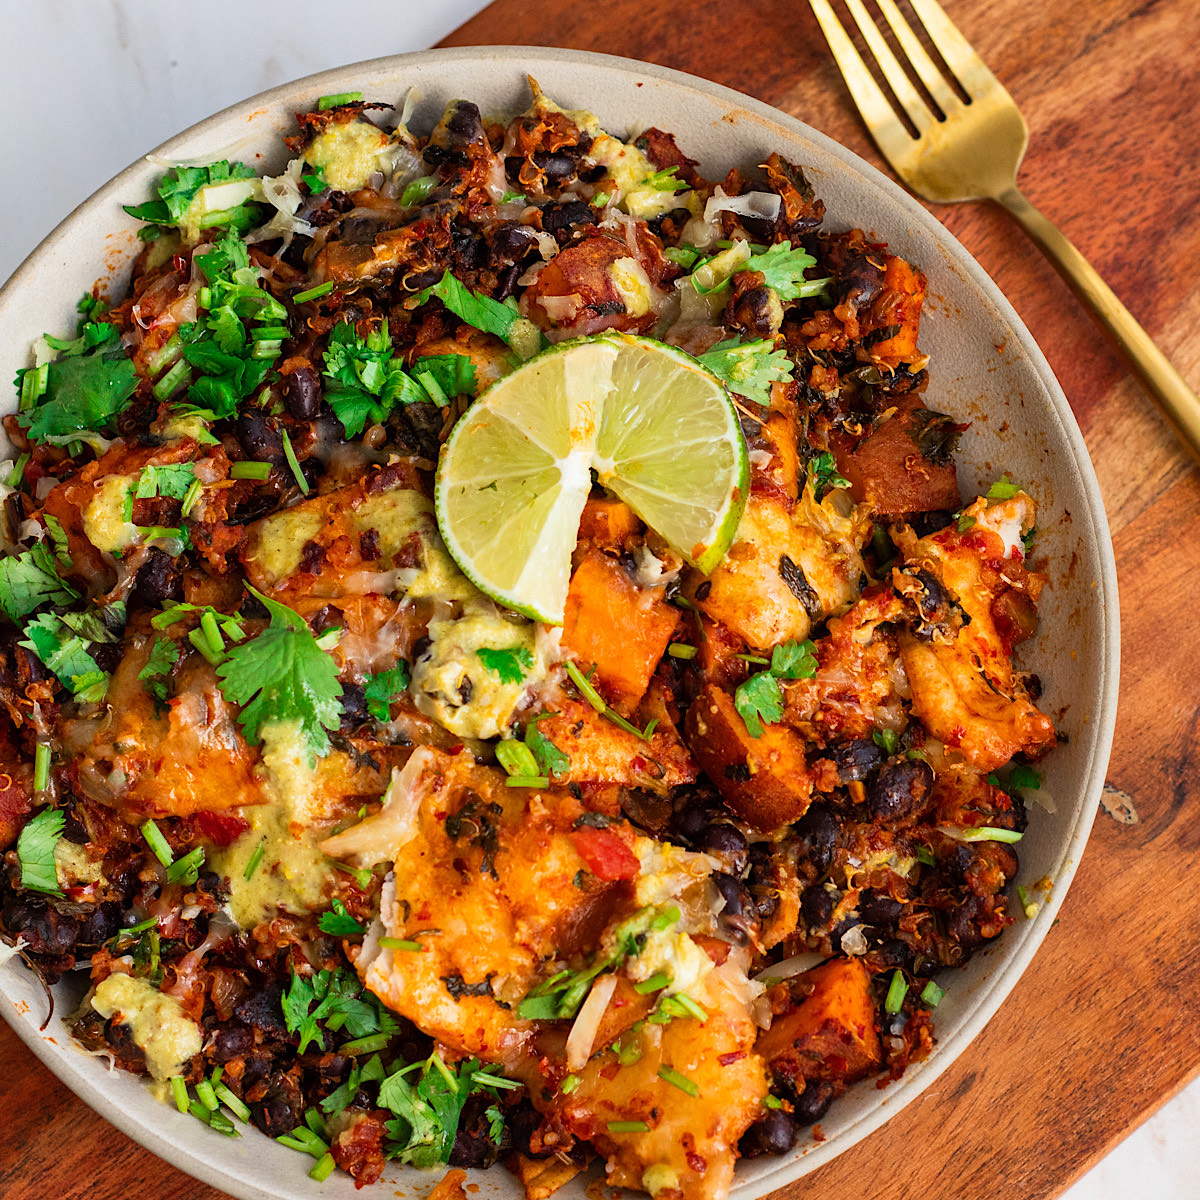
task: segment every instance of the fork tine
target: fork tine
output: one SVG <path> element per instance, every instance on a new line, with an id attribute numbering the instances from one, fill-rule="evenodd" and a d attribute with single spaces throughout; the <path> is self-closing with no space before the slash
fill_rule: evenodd
<path id="1" fill-rule="evenodd" d="M 909 0 L 934 45 L 970 97 L 977 98 L 988 92 L 1004 89 L 969 42 L 963 36 L 935 0 Z"/>
<path id="2" fill-rule="evenodd" d="M 946 81 L 941 72 L 928 55 L 894 0 L 875 0 L 922 82 L 944 114 L 948 115 L 963 105 L 962 101 Z"/>
<path id="3" fill-rule="evenodd" d="M 821 27 L 853 100 L 881 151 L 893 163 L 912 152 L 913 140 L 883 92 L 876 83 L 827 0 L 808 0 Z"/>
<path id="4" fill-rule="evenodd" d="M 924 100 L 913 86 L 908 77 L 882 36 L 877 26 L 866 10 L 861 0 L 844 0 L 893 93 L 920 134 L 937 121 Z"/>

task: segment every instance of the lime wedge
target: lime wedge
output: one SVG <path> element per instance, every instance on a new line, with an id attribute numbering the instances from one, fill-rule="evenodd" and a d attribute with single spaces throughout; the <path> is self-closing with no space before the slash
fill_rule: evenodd
<path id="1" fill-rule="evenodd" d="M 436 514 L 442 536 L 454 560 L 479 589 L 506 606 L 549 624 L 562 624 L 570 567 L 583 506 L 591 487 L 591 471 L 692 565 L 709 574 L 732 543 L 745 504 L 749 469 L 747 451 L 733 403 L 718 379 L 686 353 L 651 339 L 611 333 L 564 343 L 539 355 L 493 385 L 459 421 L 443 449 L 436 480 Z"/>

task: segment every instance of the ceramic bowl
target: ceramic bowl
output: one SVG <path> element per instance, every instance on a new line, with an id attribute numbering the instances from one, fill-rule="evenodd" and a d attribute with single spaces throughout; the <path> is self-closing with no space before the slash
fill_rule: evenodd
<path id="1" fill-rule="evenodd" d="M 871 1080 L 851 1089 L 820 1124 L 825 1140 L 814 1144 L 806 1130 L 791 1155 L 741 1163 L 732 1195 L 749 1200 L 806 1174 L 864 1137 L 919 1094 L 964 1051 L 1009 994 L 1057 915 L 1092 825 L 1110 751 L 1118 685 L 1118 602 L 1113 554 L 1099 490 L 1084 444 L 1064 395 L 1032 337 L 997 287 L 952 235 L 904 192 L 855 155 L 794 119 L 731 90 L 674 71 L 613 57 L 554 49 L 504 47 L 441 50 L 381 59 L 322 73 L 269 91 L 219 113 L 169 141 L 106 184 L 50 234 L 0 293 L 0 380 L 27 364 L 30 343 L 44 331 L 70 330 L 77 298 L 97 280 L 118 295 L 139 242 L 120 204 L 142 202 L 167 161 L 238 158 L 258 168 L 281 166 L 286 157 L 280 136 L 293 131 L 293 115 L 327 93 L 362 91 L 368 99 L 398 102 L 411 85 L 424 94 L 411 125 L 428 131 L 450 98 L 472 98 L 486 114 L 509 115 L 527 106 L 527 71 L 564 107 L 594 110 L 607 130 L 623 136 L 654 124 L 672 133 L 709 178 L 721 178 L 730 167 L 758 164 L 773 150 L 802 165 L 826 207 L 828 228 L 861 227 L 925 270 L 930 286 L 920 340 L 932 359 L 928 404 L 971 423 L 959 449 L 964 496 L 1006 471 L 1027 484 L 1039 503 L 1039 551 L 1049 556 L 1051 584 L 1042 597 L 1040 633 L 1020 650 L 1021 665 L 1039 674 L 1045 686 L 1042 705 L 1068 738 L 1045 762 L 1046 786 L 1056 811 L 1031 810 L 1030 828 L 1019 848 L 1022 880 L 1052 879 L 1053 889 L 1033 920 L 1019 920 L 964 969 L 941 979 L 947 993 L 936 1013 L 937 1044 L 930 1057 L 883 1090 Z M 306 1174 L 312 1161 L 249 1130 L 239 1139 L 225 1139 L 155 1100 L 141 1082 L 74 1046 L 62 1022 L 84 989 L 86 972 L 60 985 L 55 1018 L 40 1032 L 46 999 L 31 974 L 15 957 L 0 969 L 0 1010 L 30 1047 L 63 1082 L 118 1128 L 174 1165 L 242 1200 L 356 1195 L 346 1174 L 315 1186 Z M 377 1186 L 377 1195 L 423 1194 L 438 1176 L 394 1166 Z M 521 1197 L 516 1179 L 502 1169 L 471 1173 L 481 1196 Z M 578 1179 L 560 1196 L 578 1200 L 585 1184 Z"/>

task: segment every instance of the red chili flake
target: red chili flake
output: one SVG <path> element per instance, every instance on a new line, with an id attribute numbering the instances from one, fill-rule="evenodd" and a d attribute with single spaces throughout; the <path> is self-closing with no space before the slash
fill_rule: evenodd
<path id="1" fill-rule="evenodd" d="M 727 1066 L 746 1057 L 746 1051 L 736 1051 L 724 1054 L 718 1056 L 718 1062 L 723 1066 Z"/>

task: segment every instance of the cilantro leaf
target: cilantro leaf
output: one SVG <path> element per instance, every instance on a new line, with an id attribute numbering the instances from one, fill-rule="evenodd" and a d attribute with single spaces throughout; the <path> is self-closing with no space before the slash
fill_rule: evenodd
<path id="1" fill-rule="evenodd" d="M 699 360 L 730 389 L 763 406 L 769 405 L 771 384 L 775 382 L 791 382 L 793 366 L 784 349 L 775 350 L 771 341 L 765 339 L 739 344 L 734 338 L 720 343 L 707 353 L 700 356 Z"/>
<path id="2" fill-rule="evenodd" d="M 471 1074 L 478 1069 L 478 1060 L 469 1060 L 456 1072 L 450 1069 L 436 1052 L 422 1063 L 403 1068 L 384 1079 L 380 1086 L 379 1104 L 391 1110 L 397 1119 L 388 1123 L 387 1130 L 393 1141 L 388 1147 L 389 1156 L 418 1167 L 430 1167 L 449 1161 L 464 1104 L 471 1091 L 470 1082 Z M 415 1086 L 404 1078 L 418 1066 L 422 1072 Z"/>
<path id="3" fill-rule="evenodd" d="M 519 684 L 524 680 L 526 672 L 533 667 L 533 656 L 529 649 L 523 646 L 515 646 L 507 649 L 479 648 L 475 653 L 487 670 L 498 677 L 503 684 Z"/>
<path id="4" fill-rule="evenodd" d="M 895 731 L 889 728 L 884 727 L 873 730 L 872 735 L 872 740 L 883 749 L 889 756 L 895 754 L 899 747 L 899 736 Z"/>
<path id="5" fill-rule="evenodd" d="M 47 547 L 39 542 L 31 550 L 0 559 L 0 607 L 12 622 L 19 622 L 43 604 L 65 605 L 77 598 L 78 593 L 62 580 Z"/>
<path id="6" fill-rule="evenodd" d="M 378 720 L 387 722 L 390 718 L 390 702 L 407 688 L 409 681 L 409 671 L 406 663 L 400 661 L 394 669 L 367 676 L 364 682 L 364 694 L 368 711 Z"/>
<path id="7" fill-rule="evenodd" d="M 319 927 L 321 931 L 333 936 L 347 937 L 365 934 L 365 928 L 359 921 L 349 914 L 343 902 L 335 898 L 332 902 L 332 911 L 321 914 L 319 922 Z"/>
<path id="8" fill-rule="evenodd" d="M 815 647 L 812 641 L 799 642 L 789 641 L 776 646 L 773 651 L 769 670 L 772 675 L 778 678 L 795 679 L 814 677 L 818 665 L 815 655 Z"/>
<path id="9" fill-rule="evenodd" d="M 771 246 L 765 251 L 751 255 L 741 270 L 760 272 L 764 277 L 765 285 L 772 288 L 778 295 L 781 301 L 788 301 L 820 295 L 824 292 L 829 279 L 805 280 L 804 271 L 816 265 L 816 260 L 801 247 L 793 248 L 788 240 Z"/>
<path id="10" fill-rule="evenodd" d="M 539 731 L 535 722 L 531 722 L 526 729 L 524 739 L 526 745 L 533 754 L 542 773 L 546 775 L 566 775 L 570 768 L 570 756 Z"/>
<path id="11" fill-rule="evenodd" d="M 101 430 L 114 417 L 124 411 L 137 387 L 137 377 L 134 365 L 118 344 L 114 349 L 109 342 L 90 353 L 57 359 L 46 366 L 46 387 L 33 409 L 20 414 L 19 418 L 29 438 L 38 440 L 85 431 Z M 25 372 L 18 372 L 18 387 L 22 382 Z"/>
<path id="12" fill-rule="evenodd" d="M 474 395 L 476 391 L 476 378 L 475 367 L 469 356 L 458 354 L 429 355 L 416 359 L 411 363 L 409 371 L 419 382 L 424 382 L 423 376 L 428 374 L 447 397 L 462 395 Z"/>
<path id="13" fill-rule="evenodd" d="M 179 649 L 175 642 L 163 636 L 157 636 L 145 666 L 139 674 L 137 678 L 147 684 L 147 690 L 154 698 L 159 705 L 165 704 L 167 696 L 167 682 L 173 668 L 179 657 Z"/>
<path id="14" fill-rule="evenodd" d="M 17 852 L 21 867 L 21 885 L 26 888 L 61 896 L 54 860 L 54 849 L 62 834 L 65 823 L 65 814 L 60 810 L 46 807 L 25 824 L 18 839 Z"/>
<path id="15" fill-rule="evenodd" d="M 250 745 L 259 745 L 261 727 L 268 722 L 298 720 L 310 763 L 329 751 L 328 731 L 339 727 L 342 690 L 333 658 L 319 647 L 306 622 L 293 610 L 252 589 L 248 589 L 268 608 L 272 623 L 255 638 L 232 647 L 217 670 L 224 696 L 241 707 L 239 721 Z"/>
<path id="16" fill-rule="evenodd" d="M 142 469 L 133 496 L 138 499 L 147 499 L 159 496 L 182 500 L 195 477 L 192 463 L 180 463 L 157 466 L 151 464 Z"/>
<path id="17" fill-rule="evenodd" d="M 68 537 L 59 519 L 49 512 L 43 512 L 42 519 L 54 544 L 55 557 L 60 567 L 66 570 L 73 570 L 73 561 L 70 554 Z"/>
<path id="18" fill-rule="evenodd" d="M 849 487 L 851 483 L 838 472 L 833 453 L 823 450 L 811 459 L 808 466 L 808 475 L 813 487 L 815 497 L 820 500 L 827 489 Z"/>
<path id="19" fill-rule="evenodd" d="M 324 1038 L 316 1019 L 309 1015 L 309 1009 L 316 999 L 315 989 L 309 980 L 298 974 L 293 974 L 289 986 L 281 995 L 281 1006 L 286 1027 L 289 1032 L 300 1034 L 298 1053 L 303 1054 L 308 1045 L 314 1042 L 324 1050 Z"/>
<path id="20" fill-rule="evenodd" d="M 781 719 L 783 712 L 782 694 L 775 676 L 769 670 L 757 673 L 738 686 L 735 692 L 735 707 L 753 738 L 763 737 L 763 722 L 776 723 Z"/>
<path id="21" fill-rule="evenodd" d="M 986 777 L 988 783 L 1000 788 L 1008 794 L 1015 797 L 1023 790 L 1040 790 L 1043 777 L 1038 771 L 1024 764 L 1016 763 L 1011 766 L 1005 777 L 1001 777 L 995 774 L 990 774 Z"/>
<path id="22" fill-rule="evenodd" d="M 440 299 L 447 308 L 466 323 L 505 340 L 519 316 L 515 309 L 491 298 L 474 292 L 469 289 L 447 270 L 440 281 L 417 294 L 416 307 L 423 305 L 431 298 Z"/>
<path id="23" fill-rule="evenodd" d="M 690 185 L 684 180 L 677 177 L 678 165 L 668 167 L 653 173 L 645 177 L 643 184 L 657 191 L 676 192 L 689 189 Z"/>
<path id="24" fill-rule="evenodd" d="M 207 186 L 255 178 L 255 171 L 239 162 L 221 160 L 204 167 L 176 167 L 167 172 L 155 187 L 159 198 L 140 205 L 124 205 L 124 211 L 137 220 L 169 228 L 180 224 L 201 189 Z M 249 228 L 258 220 L 258 206 L 249 204 L 247 195 L 236 204 L 231 203 L 228 208 L 204 214 L 204 224 L 208 227 L 226 225 L 241 232 Z"/>
<path id="25" fill-rule="evenodd" d="M 484 1110 L 484 1116 L 489 1122 L 488 1136 L 497 1147 L 501 1145 L 504 1128 L 504 1120 L 502 1112 L 497 1105 L 493 1104 Z"/>
<path id="26" fill-rule="evenodd" d="M 993 483 L 986 494 L 988 500 L 1002 501 L 1015 497 L 1022 489 L 1020 484 L 1013 481 L 1010 475 L 1006 474 Z"/>
<path id="27" fill-rule="evenodd" d="M 19 645 L 31 650 L 46 667 L 55 674 L 64 685 L 74 692 L 92 689 L 98 681 L 108 678 L 88 652 L 85 638 L 73 632 L 63 619 L 53 614 L 45 613 L 26 624 L 24 631 L 28 636 Z"/>

